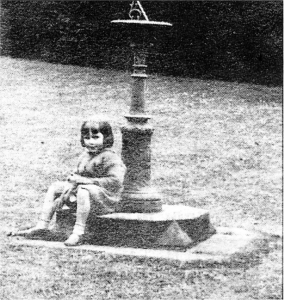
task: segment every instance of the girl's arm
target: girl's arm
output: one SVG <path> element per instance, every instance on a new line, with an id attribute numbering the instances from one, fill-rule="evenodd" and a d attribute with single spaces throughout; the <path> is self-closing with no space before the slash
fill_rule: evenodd
<path id="1" fill-rule="evenodd" d="M 97 178 L 88 177 L 82 176 L 78 174 L 74 173 L 73 173 L 68 177 L 67 181 L 72 183 L 79 184 L 93 184 L 98 185 L 98 183 Z"/>
<path id="2" fill-rule="evenodd" d="M 87 177 L 82 176 L 77 174 L 71 174 L 68 179 L 69 182 L 73 182 L 79 184 L 94 184 L 102 187 L 108 190 L 115 192 L 121 189 L 123 185 L 123 182 L 126 169 L 124 165 L 120 159 L 107 159 L 104 164 L 103 167 L 105 171 L 105 176 L 99 178 Z"/>
<path id="3" fill-rule="evenodd" d="M 118 163 L 114 163 L 107 166 L 107 171 L 105 176 L 100 178 L 98 178 L 94 179 L 98 182 L 98 185 L 110 191 L 115 192 L 119 191 L 123 186 L 124 177 L 126 169 L 123 163 L 121 162 L 116 162 Z"/>

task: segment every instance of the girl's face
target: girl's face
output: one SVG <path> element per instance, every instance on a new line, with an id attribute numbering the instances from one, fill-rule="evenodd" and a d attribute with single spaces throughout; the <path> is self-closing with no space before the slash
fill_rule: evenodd
<path id="1" fill-rule="evenodd" d="M 91 128 L 83 134 L 83 136 L 84 144 L 88 152 L 94 154 L 100 151 L 103 147 L 103 141 L 104 137 L 102 133 L 101 133 L 96 130 L 92 130 Z"/>

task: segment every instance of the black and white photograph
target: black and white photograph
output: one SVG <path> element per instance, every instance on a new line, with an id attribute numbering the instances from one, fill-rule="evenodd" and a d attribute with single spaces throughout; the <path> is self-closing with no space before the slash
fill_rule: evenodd
<path id="1" fill-rule="evenodd" d="M 0 300 L 118 300 L 254 300 L 283 299 L 283 27 L 283 2 L 279 0 L 263 1 L 238 0 L 134 1 L 0 0 L 0 120 L 1 128 L 0 181 Z"/>

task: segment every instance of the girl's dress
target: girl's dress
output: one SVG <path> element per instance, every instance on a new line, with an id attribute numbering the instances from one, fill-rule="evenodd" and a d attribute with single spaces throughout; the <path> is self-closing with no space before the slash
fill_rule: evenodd
<path id="1" fill-rule="evenodd" d="M 98 215 L 115 212 L 123 187 L 123 182 L 126 168 L 121 159 L 111 148 L 105 148 L 98 155 L 93 155 L 85 151 L 81 156 L 78 163 L 76 173 L 82 176 L 96 179 L 97 184 L 90 184 L 80 185 L 80 187 L 89 191 L 91 204 L 91 212 Z M 56 190 L 59 195 L 62 191 L 71 183 L 63 182 L 59 182 Z M 71 200 L 75 196 L 77 189 L 74 189 L 70 197 Z"/>

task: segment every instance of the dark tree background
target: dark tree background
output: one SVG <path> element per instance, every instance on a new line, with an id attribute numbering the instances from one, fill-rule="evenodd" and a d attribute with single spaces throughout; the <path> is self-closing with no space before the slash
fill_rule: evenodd
<path id="1" fill-rule="evenodd" d="M 158 35 L 148 60 L 150 72 L 155 72 L 169 75 L 252 82 L 261 84 L 276 85 L 282 85 L 282 67 L 283 1 L 143 1 L 142 4 L 150 20 L 172 22 L 174 27 Z M 128 18 L 130 1 L 20 1 L 7 1 L 2 1 L 1 18 L 1 54 L 15 57 L 33 59 L 39 59 L 51 62 L 67 64 L 74 64 L 104 68 L 131 69 L 131 57 L 127 35 L 113 26 L 110 21 L 114 19 Z"/>

